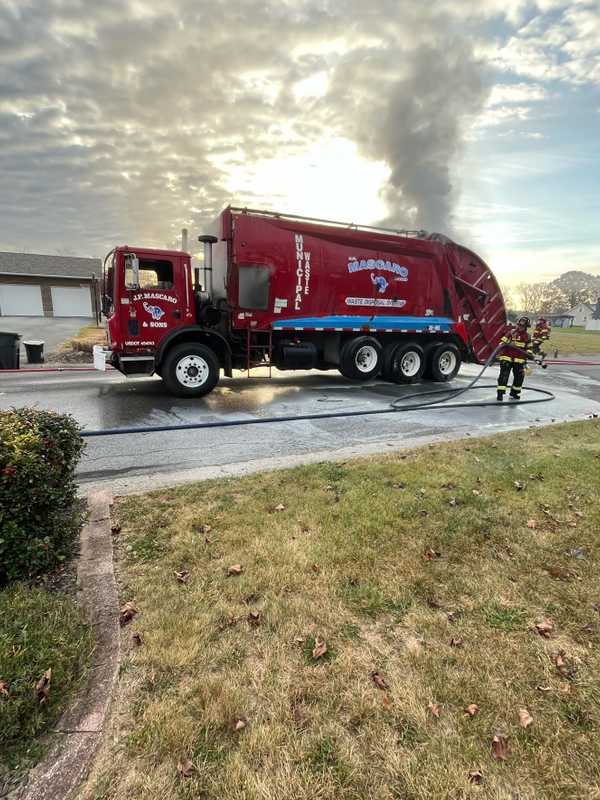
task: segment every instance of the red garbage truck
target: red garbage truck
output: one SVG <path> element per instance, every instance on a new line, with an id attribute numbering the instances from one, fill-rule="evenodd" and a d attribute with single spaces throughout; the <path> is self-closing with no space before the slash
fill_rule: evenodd
<path id="1" fill-rule="evenodd" d="M 103 311 L 108 320 L 108 345 L 95 348 L 95 365 L 102 370 L 108 362 L 125 375 L 158 374 L 171 394 L 195 398 L 211 392 L 222 373 L 264 367 L 286 370 L 337 369 L 348 379 L 361 382 L 378 376 L 397 383 L 413 383 L 423 379 L 451 381 L 464 361 L 484 363 L 499 341 L 507 322 L 503 297 L 493 273 L 477 254 L 439 234 L 369 227 L 256 210 L 229 207 L 221 213 L 212 231 L 198 238 L 204 245 L 203 276 L 187 252 L 118 246 L 103 260 Z"/>

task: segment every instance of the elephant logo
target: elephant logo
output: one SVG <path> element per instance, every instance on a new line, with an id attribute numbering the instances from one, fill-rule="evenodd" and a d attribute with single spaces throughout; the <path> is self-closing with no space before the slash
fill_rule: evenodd
<path id="1" fill-rule="evenodd" d="M 144 301 L 143 306 L 147 313 L 149 313 L 154 321 L 158 321 L 164 316 L 165 312 L 163 309 L 157 306 L 151 305 Z"/>
<path id="2" fill-rule="evenodd" d="M 373 284 L 377 289 L 380 294 L 384 294 L 388 286 L 388 282 L 384 276 L 378 275 L 377 276 L 373 273 L 371 273 L 371 280 Z"/>

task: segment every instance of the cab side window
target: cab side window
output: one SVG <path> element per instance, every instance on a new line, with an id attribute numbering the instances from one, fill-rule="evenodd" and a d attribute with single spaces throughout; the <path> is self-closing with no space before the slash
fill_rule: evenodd
<path id="1" fill-rule="evenodd" d="M 140 289 L 147 290 L 172 290 L 174 287 L 174 272 L 172 262 L 167 260 L 160 260 L 140 259 L 139 266 L 139 275 Z M 125 278 L 126 285 L 132 281 L 131 269 L 127 268 Z"/>

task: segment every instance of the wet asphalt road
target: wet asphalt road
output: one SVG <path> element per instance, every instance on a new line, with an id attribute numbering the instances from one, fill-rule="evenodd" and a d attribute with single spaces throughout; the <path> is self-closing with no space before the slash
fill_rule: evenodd
<path id="1" fill-rule="evenodd" d="M 558 399 L 544 404 L 463 409 L 426 410 L 385 415 L 325 419 L 196 431 L 182 431 L 90 438 L 77 475 L 83 490 L 109 485 L 116 494 L 153 489 L 179 482 L 271 466 L 283 466 L 299 460 L 322 460 L 328 457 L 344 457 L 369 452 L 383 452 L 417 443 L 468 434 L 475 435 L 581 418 L 600 413 L 600 367 L 555 366 L 545 371 L 537 369 L 527 382 L 554 391 Z M 428 383 L 412 387 L 401 387 L 378 381 L 363 385 L 350 384 L 337 373 L 274 373 L 272 380 L 265 376 L 225 378 L 211 395 L 199 400 L 176 399 L 166 395 L 158 378 L 126 379 L 116 372 L 0 374 L 0 409 L 25 404 L 72 414 L 87 429 L 145 426 L 330 412 L 380 409 L 397 397 L 441 386 Z M 465 385 L 480 369 L 468 364 L 453 385 Z M 468 394 L 469 400 L 494 399 L 494 390 L 478 390 Z M 483 378 L 485 383 L 494 383 L 497 371 L 492 367 Z"/>

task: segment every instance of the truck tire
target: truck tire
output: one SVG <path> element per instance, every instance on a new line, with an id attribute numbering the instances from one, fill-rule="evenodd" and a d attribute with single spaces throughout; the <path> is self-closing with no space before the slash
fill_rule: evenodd
<path id="1" fill-rule="evenodd" d="M 218 359 L 214 352 L 207 346 L 194 342 L 180 344 L 174 347 L 168 352 L 161 366 L 162 379 L 170 394 L 180 397 L 201 397 L 211 392 L 218 382 L 220 374 L 220 367 Z"/>
<path id="2" fill-rule="evenodd" d="M 389 381 L 401 384 L 411 384 L 420 381 L 425 369 L 426 361 L 423 348 L 415 342 L 407 342 L 405 343 L 394 343 L 386 346 L 383 357 L 383 377 Z"/>
<path id="3" fill-rule="evenodd" d="M 365 381 L 377 375 L 381 371 L 382 348 L 380 343 L 372 337 L 366 336 L 359 336 L 344 343 L 340 351 L 339 370 L 344 377 L 353 380 Z"/>
<path id="4" fill-rule="evenodd" d="M 427 375 L 430 379 L 439 382 L 446 382 L 452 380 L 459 371 L 462 361 L 460 352 L 457 346 L 452 343 L 443 343 L 431 348 L 428 354 Z"/>

